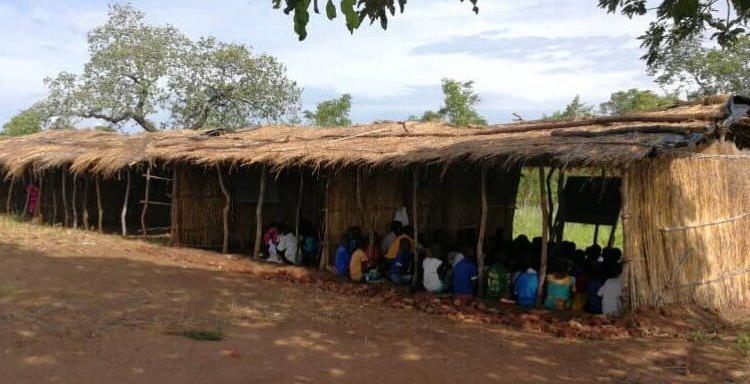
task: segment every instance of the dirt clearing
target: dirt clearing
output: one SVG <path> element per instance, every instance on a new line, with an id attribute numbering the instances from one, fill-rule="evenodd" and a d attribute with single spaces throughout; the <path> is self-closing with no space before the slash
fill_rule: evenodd
<path id="1" fill-rule="evenodd" d="M 398 309 L 361 296 L 341 294 L 309 285 L 263 279 L 258 273 L 276 271 L 274 267 L 203 251 L 171 248 L 110 235 L 34 226 L 0 218 L 0 383 L 240 383 L 257 382 L 288 383 L 348 382 L 513 383 L 519 382 L 608 383 L 703 383 L 748 382 L 748 361 L 736 347 L 736 335 L 744 331 L 741 325 L 718 333 L 699 328 L 685 337 L 638 337 L 598 341 L 559 338 L 500 325 L 471 323 L 409 309 Z M 207 336 L 220 341 L 188 339 L 185 334 Z M 289 268 L 290 273 L 305 274 L 304 270 Z"/>

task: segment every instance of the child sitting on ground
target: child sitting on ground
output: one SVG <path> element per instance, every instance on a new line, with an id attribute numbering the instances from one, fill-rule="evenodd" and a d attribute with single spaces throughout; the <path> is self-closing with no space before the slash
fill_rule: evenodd
<path id="1" fill-rule="evenodd" d="M 478 271 L 476 263 L 474 261 L 474 256 L 471 249 L 467 248 L 464 253 L 457 256 L 453 269 L 452 282 L 453 295 L 460 299 L 472 297 L 476 292 L 478 281 Z"/>
<path id="2" fill-rule="evenodd" d="M 352 280 L 356 282 L 365 282 L 365 269 L 367 262 L 367 255 L 365 251 L 365 240 L 357 240 L 356 243 L 356 248 L 351 257 L 349 268 L 349 273 Z"/>
<path id="3" fill-rule="evenodd" d="M 622 285 L 620 277 L 622 270 L 622 264 L 618 263 L 611 263 L 606 266 L 608 278 L 598 292 L 598 296 L 602 298 L 602 312 L 606 315 L 616 315 L 620 313 L 620 300 L 622 289 Z"/>
<path id="4" fill-rule="evenodd" d="M 399 241 L 399 250 L 391 265 L 390 274 L 391 281 L 397 284 L 405 284 L 411 282 L 412 277 L 409 273 L 409 268 L 412 262 L 413 254 L 411 251 L 412 243 L 410 239 L 402 238 Z"/>
<path id="5" fill-rule="evenodd" d="M 555 264 L 554 272 L 546 277 L 547 296 L 544 303 L 545 307 L 551 310 L 564 310 L 570 308 L 572 301 L 572 296 L 575 290 L 575 278 L 569 274 L 569 267 L 564 260 L 558 260 Z"/>
<path id="6" fill-rule="evenodd" d="M 447 287 L 446 280 L 447 264 L 442 260 L 440 246 L 433 246 L 427 253 L 422 263 L 423 273 L 423 285 L 426 291 L 433 293 L 440 293 L 445 291 Z"/>
<path id="7" fill-rule="evenodd" d="M 527 269 L 520 272 L 513 282 L 513 292 L 519 306 L 526 307 L 533 307 L 536 303 L 539 279 L 537 271 L 531 266 L 535 264 L 532 255 L 528 253 L 524 256 L 523 267 Z"/>
<path id="8" fill-rule="evenodd" d="M 334 262 L 335 268 L 335 272 L 339 275 L 345 276 L 349 275 L 349 267 L 351 259 L 351 255 L 348 248 L 350 244 L 350 238 L 348 234 L 341 235 L 340 243 L 335 255 Z"/>

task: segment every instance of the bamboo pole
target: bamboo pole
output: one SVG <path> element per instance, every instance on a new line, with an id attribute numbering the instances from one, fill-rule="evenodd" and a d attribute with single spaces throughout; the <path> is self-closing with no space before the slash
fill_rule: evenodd
<path id="1" fill-rule="evenodd" d="M 330 182 L 330 175 L 325 178 L 326 180 L 324 202 L 325 206 L 324 211 L 324 224 L 323 245 L 321 248 L 321 255 L 319 265 L 319 269 L 325 270 L 327 266 L 330 253 L 330 247 L 329 243 L 330 229 L 329 204 Z"/>
<path id="2" fill-rule="evenodd" d="M 303 201 L 304 181 L 304 172 L 302 169 L 300 172 L 300 179 L 298 191 L 298 197 L 296 214 L 295 227 L 295 237 L 298 244 L 300 240 L 300 232 L 301 214 Z M 301 252 L 301 247 L 297 246 L 297 255 L 294 255 L 295 260 L 301 260 L 300 254 Z"/>
<path id="3" fill-rule="evenodd" d="M 100 185 L 100 177 L 97 176 L 95 179 L 95 184 L 97 200 L 97 208 L 98 212 L 97 223 L 98 232 L 103 233 L 103 219 L 104 215 L 102 201 Z"/>
<path id="4" fill-rule="evenodd" d="M 219 184 L 222 192 L 225 198 L 225 205 L 223 209 L 223 231 L 222 252 L 226 254 L 229 250 L 229 217 L 231 201 L 231 197 L 227 188 L 225 184 L 221 169 L 221 167 L 218 163 L 216 166 Z"/>
<path id="5" fill-rule="evenodd" d="M 67 170 L 64 168 L 62 168 L 61 177 L 61 187 L 62 201 L 63 209 L 64 213 L 63 214 L 64 225 L 66 228 L 69 224 L 69 217 L 67 197 L 67 182 L 66 178 Z"/>
<path id="6" fill-rule="evenodd" d="M 8 190 L 8 194 L 6 200 L 6 214 L 10 215 L 11 213 L 11 205 L 12 201 L 13 189 L 15 181 L 15 178 L 11 178 L 10 181 Z"/>
<path id="7" fill-rule="evenodd" d="M 488 213 L 488 206 L 486 190 L 487 188 L 487 169 L 483 168 L 481 172 L 480 183 L 480 192 L 481 206 L 479 228 L 478 238 L 476 246 L 476 250 L 478 266 L 479 282 L 479 295 L 483 296 L 485 287 L 484 278 L 485 256 L 483 247 L 486 233 L 486 225 Z"/>
<path id="8" fill-rule="evenodd" d="M 151 165 L 147 166 L 146 177 L 146 181 L 144 195 L 144 203 L 142 207 L 141 214 L 141 230 L 142 236 L 148 236 L 147 228 L 146 223 L 146 219 L 149 202 L 151 174 Z"/>
<path id="9" fill-rule="evenodd" d="M 124 199 L 122 208 L 121 213 L 121 229 L 123 237 L 127 236 L 127 215 L 129 199 L 131 184 L 131 174 L 130 169 L 126 169 L 126 187 Z"/>
<path id="10" fill-rule="evenodd" d="M 414 247 L 413 268 L 412 287 L 416 287 L 418 282 L 420 279 L 420 266 L 419 253 L 417 247 L 419 243 L 419 220 L 418 216 L 419 212 L 418 208 L 419 202 L 418 194 L 419 192 L 419 169 L 415 168 L 413 171 L 412 205 L 412 220 L 414 231 L 413 237 Z"/>
<path id="11" fill-rule="evenodd" d="M 73 218 L 73 228 L 76 229 L 78 228 L 78 221 L 77 204 L 76 200 L 77 190 L 77 174 L 74 173 L 73 176 L 72 202 Z"/>
<path id="12" fill-rule="evenodd" d="M 267 171 L 266 165 L 263 165 L 260 176 L 259 191 L 258 200 L 256 208 L 256 231 L 253 258 L 257 259 L 259 257 L 261 249 L 263 222 L 262 217 L 265 194 L 266 175 Z"/>
<path id="13" fill-rule="evenodd" d="M 545 171 L 543 167 L 539 167 L 540 193 L 540 203 L 542 214 L 542 241 L 541 258 L 537 296 L 537 304 L 540 305 L 544 299 L 544 287 L 546 279 L 547 271 L 548 247 L 548 233 L 549 229 L 548 216 L 548 208 L 545 197 L 546 193 L 545 189 Z"/>

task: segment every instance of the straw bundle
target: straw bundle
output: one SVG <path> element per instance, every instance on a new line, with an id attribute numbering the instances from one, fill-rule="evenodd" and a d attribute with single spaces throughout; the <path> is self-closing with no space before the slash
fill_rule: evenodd
<path id="1" fill-rule="evenodd" d="M 675 158 L 647 160 L 628 170 L 625 177 L 623 192 L 625 207 L 623 218 L 625 237 L 624 251 L 627 262 L 626 284 L 631 307 L 677 303 L 695 304 L 706 307 L 719 308 L 737 306 L 750 300 L 750 239 L 746 231 L 750 224 L 750 200 L 746 197 L 750 179 L 750 161 L 732 143 L 715 143 L 698 154 Z"/>

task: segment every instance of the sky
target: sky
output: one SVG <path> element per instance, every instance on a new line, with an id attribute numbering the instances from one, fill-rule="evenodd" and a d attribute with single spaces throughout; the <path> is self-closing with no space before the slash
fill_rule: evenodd
<path id="1" fill-rule="evenodd" d="M 578 93 L 585 102 L 596 105 L 608 99 L 612 92 L 633 88 L 658 90 L 646 74 L 637 37 L 647 29 L 648 20 L 607 14 L 596 6 L 597 0 L 479 0 L 480 13 L 476 16 L 468 3 L 455 0 L 409 0 L 405 13 L 392 18 L 386 32 L 377 25 L 364 25 L 351 36 L 340 19 L 330 22 L 322 15 L 311 15 L 307 40 L 300 42 L 293 31 L 291 17 L 271 8 L 271 0 L 134 0 L 129 3 L 146 12 L 148 21 L 154 24 L 172 24 L 192 38 L 211 35 L 228 42 L 247 44 L 254 52 L 275 55 L 287 66 L 289 76 L 303 88 L 303 108 L 312 109 L 319 102 L 347 92 L 353 96 L 351 119 L 359 124 L 377 120 L 401 120 L 441 106 L 441 78 L 475 81 L 475 88 L 482 100 L 477 110 L 492 123 L 510 122 L 514 111 L 529 120 L 562 108 Z M 2 0 L 0 4 L 0 24 L 4 26 L 0 39 L 0 126 L 15 114 L 45 96 L 44 78 L 62 71 L 80 72 L 88 57 L 86 32 L 104 21 L 109 1 L 75 0 Z"/>

